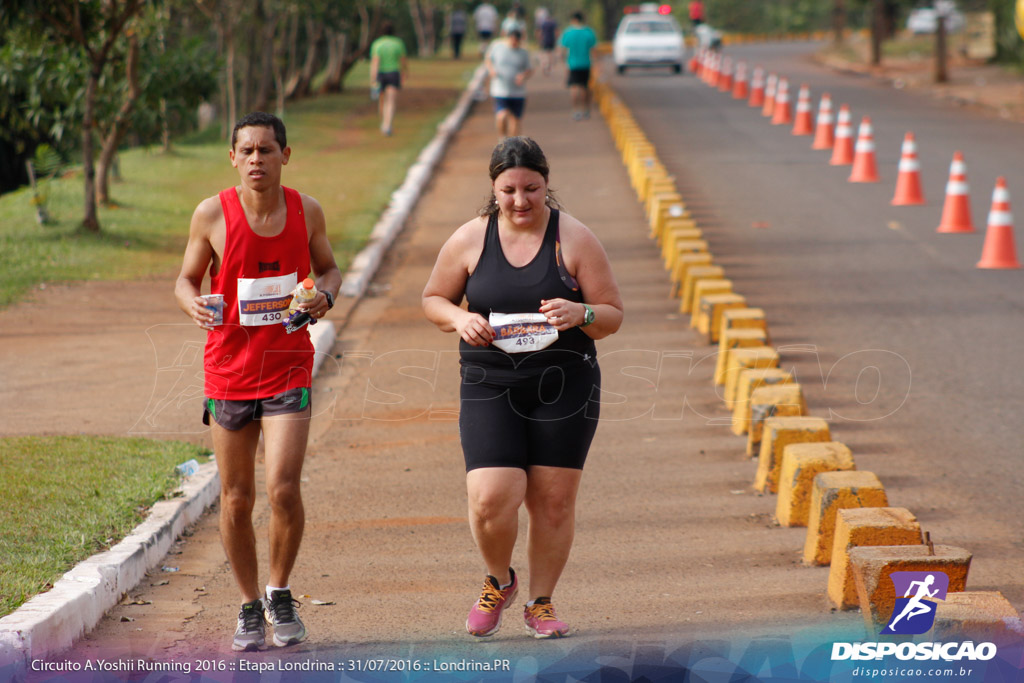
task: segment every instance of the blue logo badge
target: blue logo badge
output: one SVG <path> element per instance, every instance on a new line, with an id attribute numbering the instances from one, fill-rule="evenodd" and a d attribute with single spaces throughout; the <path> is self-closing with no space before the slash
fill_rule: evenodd
<path id="1" fill-rule="evenodd" d="M 949 583 L 948 575 L 940 571 L 927 572 L 915 571 L 893 572 L 890 576 L 894 584 L 896 597 L 894 609 L 889 622 L 880 634 L 922 634 L 928 632 L 934 623 L 936 608 L 936 600 L 945 600 Z"/>

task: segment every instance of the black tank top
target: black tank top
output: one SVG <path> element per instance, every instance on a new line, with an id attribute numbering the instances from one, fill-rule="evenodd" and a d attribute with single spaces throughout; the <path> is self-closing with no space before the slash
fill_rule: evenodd
<path id="1" fill-rule="evenodd" d="M 562 263 L 559 233 L 559 212 L 552 208 L 540 249 L 529 263 L 521 267 L 512 266 L 506 259 L 500 243 L 497 215 L 492 215 L 488 222 L 483 250 L 476 267 L 467 280 L 466 295 L 469 310 L 487 318 L 491 312 L 508 313 L 538 312 L 542 299 L 562 298 L 582 304 L 583 298 L 577 283 Z M 552 366 L 569 368 L 584 362 L 592 366 L 595 362 L 595 345 L 593 340 L 577 327 L 562 332 L 552 345 L 543 350 L 518 354 L 509 354 L 494 346 L 474 347 L 460 339 L 460 352 L 463 376 L 473 376 L 474 380 L 507 384 L 536 377 Z"/>

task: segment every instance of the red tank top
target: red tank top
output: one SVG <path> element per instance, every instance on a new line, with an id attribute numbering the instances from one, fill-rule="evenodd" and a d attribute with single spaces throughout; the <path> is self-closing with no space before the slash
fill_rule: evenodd
<path id="1" fill-rule="evenodd" d="M 282 324 L 294 287 L 311 271 L 308 238 L 301 198 L 298 191 L 283 187 L 286 204 L 286 221 L 284 229 L 277 235 L 270 237 L 258 236 L 249 226 L 235 188 L 229 188 L 219 194 L 226 225 L 225 245 L 219 272 L 211 277 L 211 293 L 224 294 L 224 324 L 209 331 L 204 356 L 205 378 L 205 394 L 207 398 L 238 400 L 266 398 L 287 390 L 311 385 L 313 347 L 306 329 L 288 335 Z"/>

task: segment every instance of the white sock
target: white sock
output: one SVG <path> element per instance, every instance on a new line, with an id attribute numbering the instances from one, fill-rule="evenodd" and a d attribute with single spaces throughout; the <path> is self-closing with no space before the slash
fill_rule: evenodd
<path id="1" fill-rule="evenodd" d="M 273 587 L 267 584 L 266 589 L 266 595 L 268 598 L 272 596 L 272 592 L 275 591 L 290 590 L 290 585 L 285 587 Z"/>

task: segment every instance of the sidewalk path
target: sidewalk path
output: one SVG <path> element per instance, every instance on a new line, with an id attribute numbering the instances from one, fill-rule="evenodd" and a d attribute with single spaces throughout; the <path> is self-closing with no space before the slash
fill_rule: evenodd
<path id="1" fill-rule="evenodd" d="M 773 527 L 774 499 L 751 493 L 754 466 L 725 426 L 707 425 L 708 419 L 728 417 L 711 388 L 712 356 L 675 312 L 664 271 L 606 126 L 600 118 L 572 123 L 562 74 L 532 79 L 523 132 L 538 140 L 552 164 L 551 185 L 569 211 L 591 226 L 608 251 L 625 300 L 626 320 L 620 333 L 599 343 L 606 403 L 580 491 L 576 545 L 556 594 L 559 615 L 573 626 L 575 637 L 556 644 L 528 639 L 517 607 L 510 609 L 501 632 L 483 644 L 465 634 L 463 622 L 485 574 L 467 525 L 463 466 L 457 431 L 457 338 L 437 331 L 421 314 L 420 294 L 441 244 L 457 226 L 472 216 L 488 195 L 487 160 L 496 140 L 489 102 L 475 107 L 367 296 L 352 310 L 334 349 L 336 366 L 326 365 L 314 388 L 315 423 L 305 471 L 306 536 L 292 580 L 311 636 L 304 645 L 254 656 L 258 658 L 319 658 L 369 650 L 397 657 L 439 649 L 475 657 L 547 657 L 592 643 L 616 643 L 631 650 L 648 642 L 789 634 L 814 628 L 859 626 L 860 615 L 830 613 L 824 599 L 828 568 L 799 565 L 805 530 Z M 165 662 L 203 654 L 227 657 L 239 599 L 218 540 L 215 515 L 209 515 L 166 561 L 181 571 L 151 577 L 136 596 L 153 604 L 119 606 L 71 654 L 72 658 L 149 657 Z M 256 524 L 264 568 L 268 514 L 263 495 L 257 501 Z M 528 579 L 523 549 L 518 547 L 513 565 Z M 315 607 L 313 599 L 335 604 Z"/>

